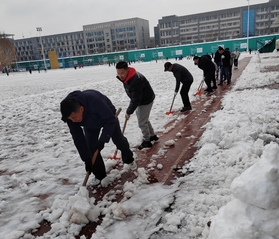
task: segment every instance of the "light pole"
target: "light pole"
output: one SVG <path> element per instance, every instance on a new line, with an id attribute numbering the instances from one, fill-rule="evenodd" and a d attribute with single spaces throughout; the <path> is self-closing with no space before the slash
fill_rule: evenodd
<path id="1" fill-rule="evenodd" d="M 250 9 L 249 2 L 251 0 L 246 0 L 248 1 L 248 5 L 247 20 L 247 53 L 249 50 L 249 24 L 250 26 L 249 20 L 250 16 L 249 18 L 249 7 Z"/>
<path id="2" fill-rule="evenodd" d="M 41 33 L 42 29 L 43 28 L 39 27 L 36 28 L 39 33 L 41 48 L 44 62 L 45 72 L 47 70 L 45 56 L 43 46 L 40 31 Z"/>

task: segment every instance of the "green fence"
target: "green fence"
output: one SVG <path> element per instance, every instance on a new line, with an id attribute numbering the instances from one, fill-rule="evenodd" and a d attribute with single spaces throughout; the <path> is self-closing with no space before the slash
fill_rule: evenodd
<path id="1" fill-rule="evenodd" d="M 167 47 L 153 48 L 120 52 L 109 53 L 89 55 L 73 57 L 58 58 L 60 68 L 67 68 L 77 66 L 88 66 L 104 64 L 112 64 L 117 62 L 121 60 L 130 61 L 149 61 L 163 59 L 173 58 L 182 56 L 184 57 L 196 55 L 214 54 L 219 46 L 227 47 L 231 50 L 235 50 L 235 48 L 238 48 L 240 52 L 246 51 L 247 47 L 247 41 L 246 37 L 241 39 L 234 39 L 222 41 L 208 42 L 194 44 L 173 46 Z M 279 34 L 274 35 L 270 35 L 254 37 L 249 38 L 248 44 L 249 49 L 253 51 L 260 50 L 264 46 L 274 39 L 275 42 L 279 38 Z M 17 62 L 18 68 L 23 68 L 35 70 L 39 68 L 44 69 L 44 61 L 39 61 Z M 271 47 L 267 48 L 264 52 L 270 52 L 274 50 L 271 45 Z M 50 68 L 49 62 L 50 61 L 46 60 L 47 67 Z"/>

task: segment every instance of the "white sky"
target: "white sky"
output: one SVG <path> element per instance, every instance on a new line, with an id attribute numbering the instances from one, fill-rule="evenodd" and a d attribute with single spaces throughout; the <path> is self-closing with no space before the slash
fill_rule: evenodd
<path id="1" fill-rule="evenodd" d="M 205 127 L 205 131 L 198 143 L 199 149 L 189 164 L 183 167 L 182 172 L 194 171 L 190 174 L 180 178 L 171 186 L 164 186 L 160 184 L 149 185 L 147 179 L 148 170 L 165 167 L 157 158 L 165 152 L 167 148 L 160 149 L 157 155 L 153 155 L 147 169 L 140 168 L 135 172 L 137 176 L 134 181 L 127 181 L 123 188 L 113 191 L 95 206 L 93 198 L 88 198 L 88 191 L 81 185 L 85 175 L 84 165 L 80 159 L 74 146 L 66 124 L 60 120 L 59 103 L 69 92 L 79 89 L 96 89 L 109 96 L 116 107 L 127 108 L 128 100 L 121 83 L 115 79 L 115 67 L 102 66 L 86 67 L 81 69 L 51 70 L 46 73 L 13 73 L 8 77 L 4 74 L 0 74 L 0 109 L 1 113 L 0 130 L 0 213 L 0 238 L 11 239 L 31 239 L 30 230 L 37 228 L 44 218 L 52 223 L 52 229 L 43 238 L 72 239 L 89 220 L 94 221 L 100 213 L 106 216 L 91 239 L 130 239 L 134 238 L 149 239 L 187 238 L 232 239 L 279 238 L 278 228 L 279 206 L 279 153 L 278 126 L 279 94 L 278 90 L 267 87 L 279 82 L 279 71 L 263 72 L 264 67 L 277 65 L 279 53 L 263 54 L 259 56 L 242 53 L 241 57 L 252 56 L 251 61 L 231 91 L 223 99 L 223 109 L 211 115 L 212 119 Z M 139 63 L 131 65 L 147 77 L 155 91 L 156 97 L 151 115 L 151 121 L 156 132 L 164 132 L 164 125 L 174 119 L 173 127 L 186 115 L 177 114 L 166 116 L 173 96 L 175 81 L 171 73 L 163 71 L 163 60 L 156 63 Z M 125 135 L 133 148 L 141 142 L 141 134 L 137 126 L 136 117 L 132 116 L 127 125 Z M 192 60 L 184 60 L 178 62 L 187 67 L 194 76 L 194 82 L 189 93 L 191 101 L 195 100 L 194 95 L 202 77 L 202 71 L 195 66 Z M 111 169 L 116 162 L 108 159 L 114 154 L 115 146 L 108 142 L 102 152 L 107 169 Z M 120 170 L 112 170 L 106 179 L 108 183 L 116 180 L 128 169 L 120 167 Z M 125 198 L 120 203 L 112 203 L 114 194 L 125 192 Z M 173 110 L 178 110 L 182 105 L 179 96 L 175 101 Z M 203 95 L 206 106 L 214 99 L 214 95 L 207 97 Z M 124 113 L 119 114 L 120 125 L 123 125 Z M 211 231 L 205 225 L 212 220 Z M 68 180 L 69 184 L 63 185 L 63 179 Z M 94 177 L 90 177 L 88 185 Z M 171 210 L 165 211 L 170 206 Z"/>
<path id="2" fill-rule="evenodd" d="M 38 32 L 36 31 L 36 27 L 42 27 L 42 36 L 77 31 L 81 31 L 83 25 L 119 20 L 129 18 L 137 17 L 149 20 L 150 30 L 150 35 L 154 37 L 154 27 L 158 24 L 158 20 L 164 16 L 173 15 L 181 16 L 242 6 L 248 6 L 248 1 L 244 0 L 225 1 L 223 0 L 212 0 L 208 1 L 202 0 L 141 0 L 137 1 L 125 0 L 118 1 L 112 0 L 99 1 L 95 0 L 83 0 L 79 2 L 72 0 L 47 1 L 43 0 L 38 1 L 30 0 L 12 0 L 2 2 L 0 9 L 0 32 L 4 32 L 8 34 L 15 34 L 14 39 L 21 39 L 23 35 L 25 38 L 38 36 Z M 267 2 L 266 0 L 250 0 L 250 5 Z"/>

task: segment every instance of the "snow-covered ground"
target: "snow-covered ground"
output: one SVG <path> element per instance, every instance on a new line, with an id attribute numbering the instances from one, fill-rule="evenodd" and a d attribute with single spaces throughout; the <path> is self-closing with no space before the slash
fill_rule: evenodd
<path id="1" fill-rule="evenodd" d="M 112 191 L 95 206 L 93 198 L 89 198 L 87 189 L 81 185 L 85 175 L 84 166 L 74 146 L 66 124 L 60 120 L 59 103 L 72 90 L 96 89 L 109 97 L 117 108 L 123 109 L 119 117 L 122 126 L 124 121 L 124 113 L 129 101 L 120 82 L 115 79 L 116 72 L 114 67 L 103 66 L 87 67 L 81 69 L 51 70 L 47 72 L 20 73 L 0 76 L 1 95 L 0 150 L 0 213 L 0 238 L 11 239 L 21 238 L 32 239 L 31 231 L 39 227 L 39 224 L 44 218 L 52 223 L 52 229 L 40 238 L 57 238 L 74 239 L 82 227 L 89 221 L 96 221 L 100 214 L 105 215 L 103 221 L 91 238 L 96 239 L 149 239 L 208 238 L 212 239 L 259 238 L 279 238 L 279 123 L 279 90 L 268 86 L 279 83 L 279 71 L 265 72 L 263 68 L 278 65 L 279 54 L 275 52 L 270 54 L 250 55 L 242 53 L 241 57 L 252 57 L 251 61 L 231 91 L 224 97 L 222 110 L 213 114 L 210 122 L 205 126 L 206 130 L 198 143 L 200 148 L 189 164 L 185 165 L 182 170 L 187 176 L 179 178 L 173 185 L 148 184 L 146 169 L 137 168 L 135 180 L 124 185 L 125 198 L 119 203 L 112 202 L 114 195 L 121 191 Z M 164 62 L 138 63 L 130 65 L 146 76 L 157 95 L 151 114 L 151 122 L 157 132 L 163 132 L 165 124 L 180 116 L 174 115 L 166 116 L 165 112 L 169 110 L 175 86 L 175 80 L 171 73 L 162 71 Z M 195 100 L 194 94 L 202 78 L 202 71 L 195 66 L 192 60 L 184 60 L 176 62 L 187 67 L 195 78 L 189 94 L 191 101 Z M 141 134 L 137 126 L 136 116 L 132 116 L 127 125 L 125 135 L 133 148 L 141 142 Z M 115 162 L 107 159 L 113 155 L 116 146 L 108 142 L 102 152 L 108 171 Z M 108 176 L 111 181 L 116 180 L 127 168 L 112 170 Z M 182 105 L 180 97 L 176 98 L 173 110 L 178 110 Z M 160 168 L 155 155 L 151 162 Z"/>

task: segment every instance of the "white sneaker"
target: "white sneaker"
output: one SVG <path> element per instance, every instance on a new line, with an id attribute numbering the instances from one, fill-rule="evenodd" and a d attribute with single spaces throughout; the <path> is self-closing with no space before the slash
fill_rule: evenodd
<path id="1" fill-rule="evenodd" d="M 102 181 L 96 178 L 95 178 L 91 180 L 89 184 L 91 186 L 96 186 L 100 184 L 101 182 Z"/>
<path id="2" fill-rule="evenodd" d="M 136 170 L 137 169 L 137 165 L 135 161 L 133 161 L 133 162 L 129 164 L 131 170 Z"/>

